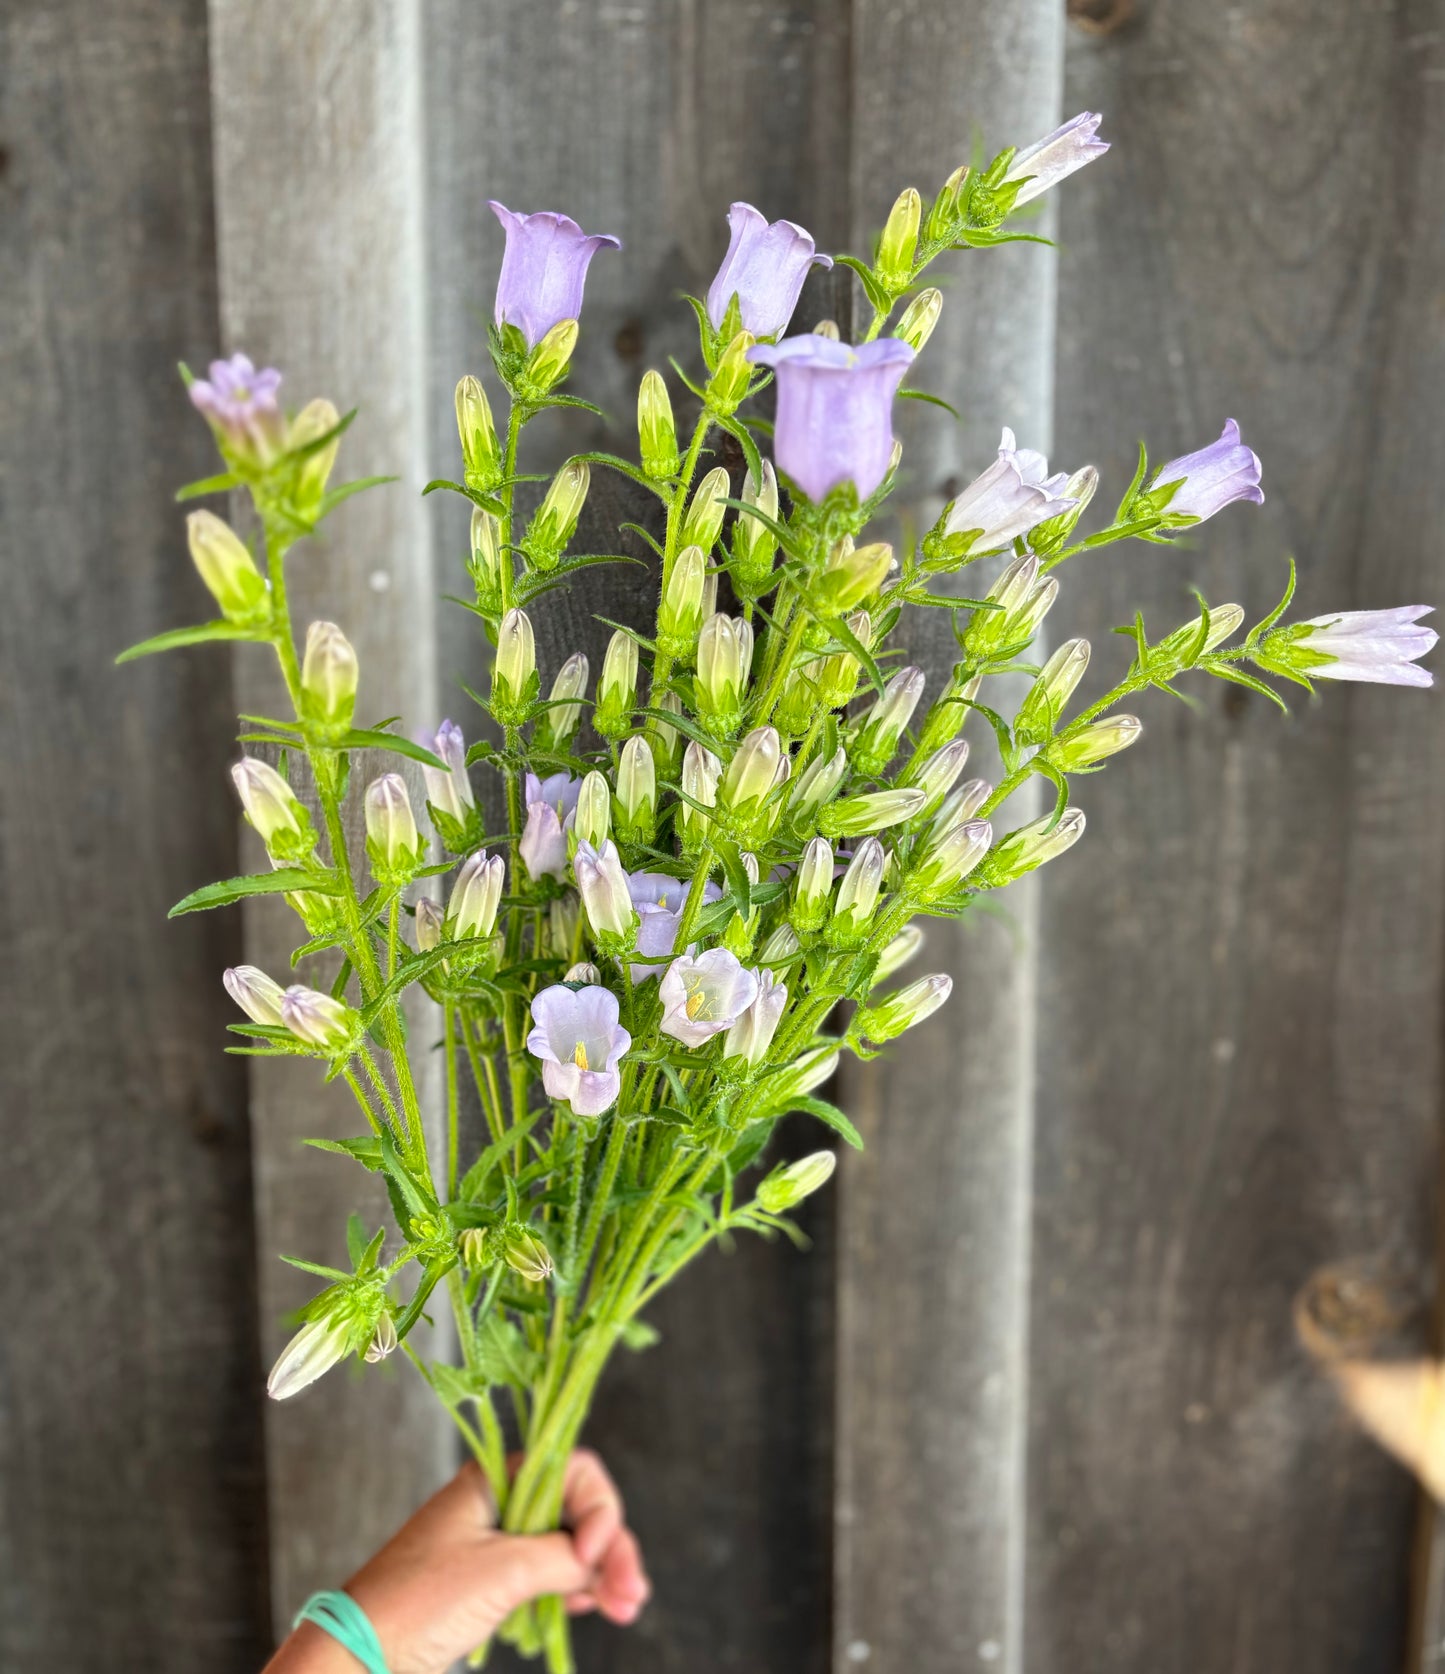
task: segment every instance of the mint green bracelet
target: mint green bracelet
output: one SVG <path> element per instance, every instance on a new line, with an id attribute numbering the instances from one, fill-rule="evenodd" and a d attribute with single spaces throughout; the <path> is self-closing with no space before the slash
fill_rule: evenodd
<path id="1" fill-rule="evenodd" d="M 307 1600 L 293 1620 L 293 1630 L 307 1620 L 323 1629 L 354 1656 L 372 1674 L 390 1674 L 376 1633 L 364 1611 L 349 1595 L 340 1591 L 318 1591 Z"/>

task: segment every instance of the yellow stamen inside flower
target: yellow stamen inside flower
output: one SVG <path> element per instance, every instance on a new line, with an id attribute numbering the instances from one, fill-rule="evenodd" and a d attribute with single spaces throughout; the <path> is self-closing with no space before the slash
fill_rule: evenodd
<path id="1" fill-rule="evenodd" d="M 706 996 L 701 987 L 693 990 L 687 999 L 685 1008 L 687 1017 L 691 1020 L 696 1020 L 703 1009 L 706 1002 Z"/>
<path id="2" fill-rule="evenodd" d="M 580 1070 L 587 1071 L 589 1066 L 585 1043 L 579 1040 L 574 1047 L 573 1062 Z"/>

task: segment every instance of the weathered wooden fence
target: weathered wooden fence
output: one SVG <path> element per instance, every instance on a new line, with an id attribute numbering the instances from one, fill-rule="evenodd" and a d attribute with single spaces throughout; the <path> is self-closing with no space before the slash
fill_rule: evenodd
<path id="1" fill-rule="evenodd" d="M 222 1057 L 221 965 L 274 952 L 270 914 L 164 921 L 182 890 L 235 868 L 238 840 L 225 775 L 233 708 L 263 701 L 256 661 L 194 652 L 115 671 L 114 652 L 197 608 L 171 487 L 208 466 L 172 368 L 239 345 L 287 369 L 288 389 L 364 406 L 347 446 L 352 469 L 398 471 L 404 482 L 348 508 L 297 571 L 303 609 L 326 605 L 361 647 L 369 708 L 434 717 L 479 661 L 463 617 L 433 602 L 460 573 L 457 514 L 415 491 L 452 460 L 451 383 L 478 368 L 501 239 L 483 200 L 566 208 L 627 244 L 593 269 L 576 384 L 622 418 L 641 370 L 688 351 L 691 322 L 675 293 L 706 286 L 734 197 L 806 223 L 826 250 L 861 246 L 903 184 L 936 184 L 975 143 L 1027 139 L 1077 108 L 1103 109 L 1114 152 L 1065 189 L 1043 223 L 1061 242 L 958 259 L 932 382 L 965 416 L 908 415 L 908 494 L 927 515 L 989 455 L 1001 423 L 1122 485 L 1141 431 L 1161 458 L 1199 443 L 1231 412 L 1266 459 L 1267 506 L 1213 524 L 1185 548 L 1109 555 L 1092 591 L 1068 590 L 1059 618 L 1097 644 L 1142 601 L 1154 625 L 1183 618 L 1190 584 L 1263 608 L 1294 551 L 1322 609 L 1445 596 L 1445 0 L 1079 0 L 880 0 L 210 0 L 0 0 L 0 647 L 0 862 L 8 943 L 1 967 L 0 1669 L 250 1670 L 308 1587 L 337 1579 L 450 1467 L 451 1442 L 404 1376 L 331 1379 L 294 1406 L 263 1411 L 259 1378 L 297 1293 L 272 1256 L 280 1245 L 326 1259 L 357 1182 L 295 1142 L 320 1116 L 313 1082 Z M 707 1260 L 657 1308 L 664 1345 L 616 1369 L 592 1429 L 625 1485 L 659 1588 L 630 1634 L 583 1625 L 585 1669 L 1184 1674 L 1421 1674 L 1441 1661 L 1441 1550 L 1409 1480 L 1356 1436 L 1291 1337 L 1290 1298 L 1323 1263 L 1355 1262 L 1410 1298 L 1399 1341 L 1424 1348 L 1437 1299 L 1445 719 L 1439 698 L 1343 689 L 1286 722 L 1249 694 L 1220 688 L 1194 712 L 1154 705 L 1147 747 L 1085 787 L 1091 838 L 997 919 L 931 938 L 958 981 L 952 1013 L 846 1087 L 870 1145 L 811 1213 L 812 1255 L 757 1243 Z M 601 583 L 551 613 L 543 660 L 600 640 Z M 582 414 L 551 431 L 555 459 L 597 438 Z M 844 290 L 818 282 L 805 318 L 842 309 Z M 914 650 L 937 673 L 949 648 L 919 627 Z M 608 614 L 642 606 L 609 582 Z"/>

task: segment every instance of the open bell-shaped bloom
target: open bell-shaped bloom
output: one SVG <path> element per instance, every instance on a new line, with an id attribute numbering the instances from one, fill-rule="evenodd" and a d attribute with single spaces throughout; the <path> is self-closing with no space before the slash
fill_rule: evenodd
<path id="1" fill-rule="evenodd" d="M 277 397 L 283 374 L 272 368 L 257 369 L 248 356 L 240 352 L 227 359 L 210 362 L 207 379 L 194 379 L 187 390 L 191 401 L 234 452 L 265 464 L 278 455 L 285 443 L 285 419 Z"/>
<path id="2" fill-rule="evenodd" d="M 1076 502 L 1062 492 L 1068 481 L 1067 473 L 1048 474 L 1046 457 L 1035 450 L 1018 448 L 1013 430 L 1004 427 L 996 461 L 956 497 L 946 514 L 945 529 L 949 535 L 978 531 L 972 546 L 980 554 L 1002 548 L 1040 523 L 1068 511 Z"/>
<path id="3" fill-rule="evenodd" d="M 531 773 L 526 774 L 524 784 L 526 822 L 519 846 L 520 856 L 530 876 L 535 880 L 546 874 L 560 880 L 566 876 L 568 859 L 566 834 L 573 823 L 582 782 L 562 771 L 542 779 Z"/>
<path id="4" fill-rule="evenodd" d="M 1174 482 L 1178 485 L 1160 507 L 1168 516 L 1205 520 L 1238 499 L 1258 504 L 1265 500 L 1260 484 L 1262 469 L 1258 456 L 1242 442 L 1238 423 L 1228 418 L 1219 439 L 1201 449 L 1167 462 L 1156 471 L 1149 493 L 1159 504 L 1159 491 Z"/>
<path id="5" fill-rule="evenodd" d="M 630 974 L 634 984 L 662 975 L 664 961 L 676 951 L 676 937 L 690 885 L 687 881 L 663 874 L 640 871 L 628 875 L 627 883 L 633 906 L 640 917 L 635 951 L 644 962 L 631 963 Z M 722 890 L 709 880 L 704 886 L 704 904 L 710 904 L 721 899 Z"/>
<path id="6" fill-rule="evenodd" d="M 489 206 L 505 229 L 506 243 L 496 296 L 494 317 L 496 325 L 512 324 L 520 330 L 530 349 L 536 345 L 554 325 L 580 316 L 585 281 L 591 258 L 604 246 L 621 249 L 621 241 L 610 235 L 587 235 L 571 217 L 555 212 L 517 213 L 490 199 Z"/>
<path id="7" fill-rule="evenodd" d="M 822 502 L 833 488 L 852 480 L 861 501 L 873 494 L 888 474 L 893 456 L 892 405 L 899 385 L 916 352 L 899 338 L 884 338 L 855 348 L 816 333 L 753 347 L 747 358 L 774 367 L 778 388 L 774 443 L 776 465 L 814 502 Z"/>
<path id="8" fill-rule="evenodd" d="M 756 208 L 744 202 L 735 202 L 729 208 L 730 246 L 707 292 L 706 309 L 713 328 L 721 328 L 733 294 L 738 295 L 742 328 L 757 338 L 777 337 L 789 324 L 810 266 L 832 267 L 832 258 L 816 253 L 815 241 L 805 229 L 786 219 L 771 223 Z"/>
<path id="9" fill-rule="evenodd" d="M 620 1024 L 619 1000 L 611 991 L 596 985 L 575 990 L 560 984 L 542 990 L 532 1001 L 531 1012 L 535 1026 L 526 1039 L 527 1049 L 542 1062 L 544 1088 L 550 1097 L 568 1102 L 575 1116 L 599 1116 L 616 1101 L 620 1088 L 619 1062 L 631 1045 L 631 1035 Z"/>
<path id="10" fill-rule="evenodd" d="M 1433 686 L 1433 675 L 1415 663 L 1435 646 L 1439 637 L 1433 629 L 1418 625 L 1420 617 L 1430 613 L 1434 607 L 1417 605 L 1387 609 L 1342 612 L 1310 619 L 1289 631 L 1291 647 L 1309 652 L 1303 672 L 1314 678 L 1425 687 Z"/>
<path id="11" fill-rule="evenodd" d="M 1014 201 L 1016 207 L 1036 198 L 1108 150 L 1110 144 L 1095 137 L 1102 118 L 1101 113 L 1083 112 L 1038 141 L 1017 151 L 1005 177 L 1005 182 L 1024 181 Z"/>
<path id="12" fill-rule="evenodd" d="M 757 972 L 743 967 L 735 955 L 724 948 L 713 948 L 694 958 L 685 954 L 674 960 L 662 978 L 659 993 L 665 1010 L 659 1030 L 692 1048 L 703 1046 L 712 1036 L 729 1029 L 757 998 L 759 983 Z"/>

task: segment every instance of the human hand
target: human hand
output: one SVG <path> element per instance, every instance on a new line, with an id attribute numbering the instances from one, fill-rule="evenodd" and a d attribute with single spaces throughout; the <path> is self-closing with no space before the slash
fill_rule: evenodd
<path id="1" fill-rule="evenodd" d="M 564 1510 L 567 1532 L 520 1536 L 497 1529 L 491 1496 L 481 1471 L 471 1462 L 423 1505 L 344 1587 L 367 1614 L 377 1634 L 392 1674 L 441 1674 L 491 1635 L 513 1609 L 541 1595 L 560 1594 L 572 1614 L 596 1610 L 618 1625 L 633 1622 L 651 1592 L 636 1540 L 625 1524 L 621 1496 L 599 1457 L 588 1450 L 573 1453 L 565 1479 Z M 284 1642 L 264 1674 L 355 1674 L 355 1659 L 322 1629 L 307 1622 Z"/>

